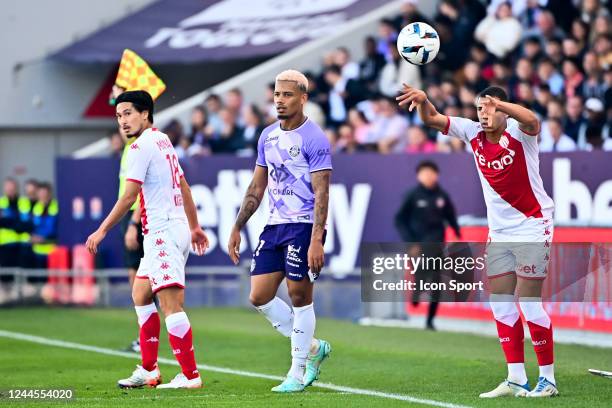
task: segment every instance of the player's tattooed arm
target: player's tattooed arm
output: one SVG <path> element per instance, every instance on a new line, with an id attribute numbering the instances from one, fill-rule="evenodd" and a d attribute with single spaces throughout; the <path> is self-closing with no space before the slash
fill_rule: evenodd
<path id="1" fill-rule="evenodd" d="M 234 226 L 235 228 L 239 230 L 243 228 L 251 217 L 257 210 L 263 198 L 267 184 L 267 168 L 260 166 L 256 166 L 252 180 L 248 188 L 244 198 Z"/>
<path id="2" fill-rule="evenodd" d="M 331 174 L 331 170 L 323 170 L 312 173 L 311 178 L 312 176 L 311 182 L 315 196 L 314 211 L 314 219 L 312 235 L 312 241 L 316 240 L 322 242 L 323 235 L 325 228 L 328 214 L 329 194 L 329 190 Z"/>
<path id="3" fill-rule="evenodd" d="M 324 264 L 324 258 L 323 237 L 328 213 L 329 191 L 330 180 L 331 174 L 331 170 L 321 170 L 311 174 L 311 182 L 313 189 L 315 198 L 314 209 L 314 221 L 312 231 L 311 240 L 308 251 L 308 264 L 310 271 L 316 275 L 319 274 Z"/>

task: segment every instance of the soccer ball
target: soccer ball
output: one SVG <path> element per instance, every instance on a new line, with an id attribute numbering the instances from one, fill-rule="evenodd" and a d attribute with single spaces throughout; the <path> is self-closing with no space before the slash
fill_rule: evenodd
<path id="1" fill-rule="evenodd" d="M 421 22 L 415 22 L 404 27 L 400 32 L 397 39 L 397 49 L 402 58 L 408 62 L 415 65 L 423 65 L 432 61 L 436 56 L 439 50 L 440 42 L 437 32 L 428 24 Z"/>

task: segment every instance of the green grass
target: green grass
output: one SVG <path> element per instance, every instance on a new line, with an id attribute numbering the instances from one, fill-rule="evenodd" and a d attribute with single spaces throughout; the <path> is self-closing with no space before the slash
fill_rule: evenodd
<path id="1" fill-rule="evenodd" d="M 317 320 L 317 335 L 330 341 L 333 346 L 332 358 L 325 363 L 321 381 L 338 385 L 406 395 L 419 398 L 478 407 L 612 407 L 612 384 L 610 380 L 589 375 L 585 370 L 594 367 L 610 370 L 612 366 L 612 350 L 563 345 L 556 346 L 557 380 L 562 396 L 553 400 L 508 399 L 481 401 L 477 395 L 494 387 L 506 374 L 500 347 L 496 339 L 455 333 L 436 333 L 405 329 L 362 327 L 346 322 L 321 318 Z M 200 390 L 120 390 L 115 385 L 118 378 L 128 377 L 138 360 L 43 345 L 0 337 L 0 389 L 22 387 L 75 389 L 76 400 L 66 403 L 35 402 L 19 406 L 65 405 L 71 407 L 100 407 L 104 406 L 145 407 L 156 401 L 163 402 L 165 407 L 202 405 L 219 407 L 229 406 L 282 407 L 288 406 L 349 407 L 425 406 L 390 399 L 344 393 L 313 387 L 298 395 L 276 395 L 268 391 L 277 381 L 202 371 L 205 386 Z M 188 309 L 193 329 L 198 363 L 279 376 L 285 375 L 290 363 L 289 342 L 274 331 L 260 314 L 249 310 L 227 309 Z M 107 309 L 31 309 L 0 309 L 0 329 L 113 349 L 124 348 L 136 335 L 135 315 L 131 310 Z M 527 342 L 526 349 L 528 373 L 532 383 L 537 379 L 537 368 L 533 351 Z M 161 364 L 164 379 L 169 380 L 178 372 L 178 367 Z M 160 355 L 172 359 L 162 328 Z M 0 405 L 7 405 L 7 400 L 0 399 Z"/>

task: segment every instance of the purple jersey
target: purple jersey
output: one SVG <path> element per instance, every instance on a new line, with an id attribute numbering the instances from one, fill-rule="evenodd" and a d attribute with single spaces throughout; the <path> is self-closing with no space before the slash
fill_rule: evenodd
<path id="1" fill-rule="evenodd" d="M 332 169 L 330 144 L 326 136 L 317 124 L 308 119 L 299 127 L 290 131 L 282 130 L 278 121 L 263 130 L 258 142 L 258 155 L 256 164 L 268 168 L 268 191 L 270 214 L 268 225 L 291 223 L 313 223 L 314 194 L 311 182 L 311 173 L 316 171 Z"/>

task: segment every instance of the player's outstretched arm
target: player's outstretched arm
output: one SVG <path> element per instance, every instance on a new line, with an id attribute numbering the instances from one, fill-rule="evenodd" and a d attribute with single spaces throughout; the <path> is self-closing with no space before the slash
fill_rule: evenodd
<path id="1" fill-rule="evenodd" d="M 118 200 L 108 216 L 107 216 L 98 229 L 87 238 L 86 246 L 90 253 L 96 254 L 98 245 L 104 238 L 110 229 L 122 219 L 135 202 L 141 189 L 141 185 L 135 182 L 128 180 L 126 184 L 125 192 Z"/>
<path id="2" fill-rule="evenodd" d="M 180 185 L 184 208 L 188 221 L 191 233 L 192 249 L 199 255 L 203 255 L 209 245 L 209 240 L 199 224 L 197 216 L 197 210 L 188 184 L 184 177 L 181 177 Z"/>
<path id="3" fill-rule="evenodd" d="M 250 218 L 257 210 L 263 198 L 268 181 L 267 168 L 256 164 L 252 180 L 247 190 L 239 212 L 231 233 L 228 245 L 228 252 L 231 259 L 234 264 L 238 264 L 240 256 L 240 241 L 241 243 L 240 231 L 246 224 Z"/>
<path id="4" fill-rule="evenodd" d="M 331 170 L 322 170 L 311 173 L 311 182 L 315 198 L 314 207 L 314 221 L 312 229 L 311 241 L 309 246 L 308 255 L 308 266 L 313 273 L 318 274 L 324 265 L 323 237 L 328 214 L 329 192 L 331 174 Z"/>
<path id="5" fill-rule="evenodd" d="M 438 112 L 433 104 L 429 101 L 425 92 L 421 90 L 411 87 L 406 84 L 403 84 L 403 88 L 400 95 L 396 99 L 400 107 L 404 106 L 408 106 L 408 110 L 411 111 L 416 107 L 422 122 L 427 126 L 443 132 L 448 124 L 448 118 Z"/>
<path id="6" fill-rule="evenodd" d="M 488 105 L 492 105 L 494 109 L 506 114 L 519 122 L 519 129 L 531 136 L 538 136 L 540 129 L 540 124 L 538 118 L 534 112 L 518 104 L 502 101 L 496 98 L 495 98 L 488 95 L 484 96 L 485 100 L 483 104 Z"/>

